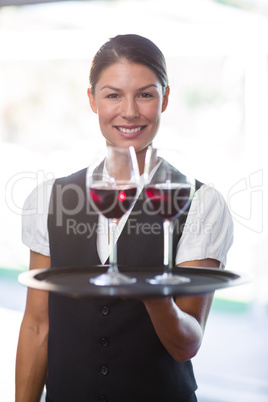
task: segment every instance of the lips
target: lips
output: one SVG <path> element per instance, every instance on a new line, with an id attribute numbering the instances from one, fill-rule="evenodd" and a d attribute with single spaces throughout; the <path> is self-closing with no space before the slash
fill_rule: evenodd
<path id="1" fill-rule="evenodd" d="M 126 137 L 130 137 L 132 138 L 140 134 L 140 132 L 147 126 L 143 125 L 141 126 L 115 126 L 115 127 L 122 135 Z"/>

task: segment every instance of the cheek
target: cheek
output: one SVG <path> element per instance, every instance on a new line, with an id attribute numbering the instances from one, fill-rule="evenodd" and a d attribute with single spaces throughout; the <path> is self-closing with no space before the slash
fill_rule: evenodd
<path id="1" fill-rule="evenodd" d="M 102 123 L 108 122 L 114 118 L 117 112 L 115 107 L 112 105 L 104 105 L 100 104 L 98 108 L 98 113 L 100 122 L 104 122 Z"/>
<path id="2" fill-rule="evenodd" d="M 106 112 L 102 110 L 98 110 L 98 116 L 99 124 L 101 127 L 108 123 L 109 121 L 109 114 Z"/>
<path id="3" fill-rule="evenodd" d="M 146 114 L 147 118 L 148 118 L 152 121 L 158 121 L 159 117 L 160 119 L 161 111 L 161 105 L 159 104 L 157 104 L 152 107 L 148 107 Z"/>

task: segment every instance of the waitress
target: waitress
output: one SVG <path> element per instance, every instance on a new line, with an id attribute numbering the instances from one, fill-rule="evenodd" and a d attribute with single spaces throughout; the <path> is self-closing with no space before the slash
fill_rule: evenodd
<path id="1" fill-rule="evenodd" d="M 174 298 L 170 297 L 141 300 L 99 299 L 73 299 L 28 288 L 27 302 L 19 336 L 16 366 L 16 402 L 38 402 L 46 383 L 46 402 L 126 402 L 192 402 L 197 400 L 195 394 L 197 388 L 191 362 L 200 347 L 212 301 L 213 295 Z M 164 56 L 157 46 L 146 38 L 136 35 L 120 35 L 111 39 L 100 48 L 92 61 L 88 97 L 91 108 L 98 117 L 100 130 L 108 145 L 120 147 L 131 146 L 135 148 L 140 170 L 143 174 L 145 152 L 152 143 L 159 129 L 161 114 L 167 109 L 170 91 Z M 106 248 L 109 236 L 97 225 L 99 216 L 87 213 L 85 182 L 86 168 L 67 177 L 43 183 L 26 199 L 23 220 L 23 242 L 30 248 L 30 269 L 66 266 L 85 266 L 103 264 L 107 262 Z M 176 250 L 174 265 L 219 268 L 225 266 L 227 253 L 232 243 L 233 233 L 232 219 L 222 195 L 210 186 L 200 184 L 196 189 L 184 229 L 175 234 Z M 163 231 L 143 234 L 141 230 L 128 230 L 128 220 L 121 229 L 118 241 L 118 262 L 125 265 L 160 266 L 163 259 Z M 128 218 L 140 228 L 148 219 L 139 199 Z M 67 230 L 70 217 L 77 222 L 89 224 L 91 228 L 96 228 L 91 236 Z M 29 214 L 29 210 L 38 210 L 37 205 L 41 193 L 47 201 L 43 213 Z M 74 214 L 78 194 L 83 194 L 82 207 Z M 197 228 L 200 223 L 211 230 L 205 232 L 191 231 L 191 227 Z M 140 208 L 139 214 L 135 213 L 135 209 Z"/>

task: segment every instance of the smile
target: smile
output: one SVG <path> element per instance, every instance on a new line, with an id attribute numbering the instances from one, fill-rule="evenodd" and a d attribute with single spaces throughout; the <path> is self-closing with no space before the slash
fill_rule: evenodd
<path id="1" fill-rule="evenodd" d="M 137 133 L 146 127 L 147 126 L 141 126 L 133 128 L 129 129 L 131 128 L 119 127 L 121 126 L 116 126 L 116 127 L 119 131 L 123 133 L 130 134 Z"/>

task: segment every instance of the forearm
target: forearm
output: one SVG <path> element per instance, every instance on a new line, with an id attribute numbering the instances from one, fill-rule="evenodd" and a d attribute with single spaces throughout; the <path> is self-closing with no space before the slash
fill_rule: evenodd
<path id="1" fill-rule="evenodd" d="M 43 389 L 47 373 L 47 330 L 42 328 L 32 327 L 23 321 L 20 333 L 17 351 L 16 368 L 16 391 L 15 402 L 39 402 Z"/>
<path id="2" fill-rule="evenodd" d="M 191 359 L 197 352 L 202 342 L 203 330 L 197 319 L 181 310 L 176 304 L 173 298 L 162 298 L 160 299 L 149 299 L 144 302 L 146 308 L 156 332 L 160 340 L 166 349 L 173 357 L 176 361 L 180 361 L 182 362 Z"/>

